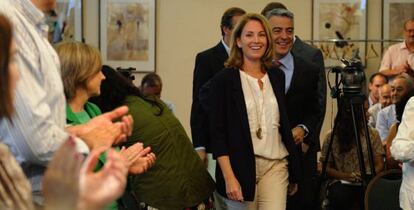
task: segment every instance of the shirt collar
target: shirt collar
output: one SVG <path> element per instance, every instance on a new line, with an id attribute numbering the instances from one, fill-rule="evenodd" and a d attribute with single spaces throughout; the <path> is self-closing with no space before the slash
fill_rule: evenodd
<path id="1" fill-rule="evenodd" d="M 222 39 L 221 42 L 223 45 L 228 55 L 230 55 L 230 49 L 226 44 L 224 41 L 224 39 Z"/>
<path id="2" fill-rule="evenodd" d="M 400 49 L 404 50 L 402 49 L 408 49 L 407 46 L 406 42 L 404 41 L 403 41 L 400 46 Z"/>
<path id="3" fill-rule="evenodd" d="M 280 63 L 285 67 L 289 69 L 291 69 L 290 67 L 292 66 L 293 68 L 293 56 L 289 50 L 288 54 L 287 54 L 283 57 L 280 59 L 279 58 L 279 63 Z"/>
<path id="4" fill-rule="evenodd" d="M 45 18 L 45 14 L 34 5 L 31 1 L 32 0 L 13 0 L 13 5 L 14 3 L 16 7 L 19 12 L 26 17 L 27 21 L 28 21 L 32 24 L 38 27 L 43 27 L 44 22 Z"/>

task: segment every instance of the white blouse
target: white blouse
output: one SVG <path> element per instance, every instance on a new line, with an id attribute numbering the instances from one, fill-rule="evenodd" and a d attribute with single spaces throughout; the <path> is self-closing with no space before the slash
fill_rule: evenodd
<path id="1" fill-rule="evenodd" d="M 273 91 L 268 75 L 266 74 L 260 79 L 263 83 L 263 90 L 260 91 L 259 80 L 251 76 L 240 70 L 240 77 L 245 101 L 253 147 L 255 155 L 269 159 L 283 159 L 289 154 L 285 146 L 281 140 L 281 136 L 279 131 L 280 123 L 279 109 L 276 97 Z M 257 132 L 259 128 L 259 120 L 260 123 L 262 139 L 258 139 Z"/>

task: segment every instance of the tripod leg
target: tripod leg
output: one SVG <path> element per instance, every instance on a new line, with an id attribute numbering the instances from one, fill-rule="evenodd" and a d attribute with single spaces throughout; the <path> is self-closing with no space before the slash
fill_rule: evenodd
<path id="1" fill-rule="evenodd" d="M 366 169 L 364 161 L 363 150 L 362 152 L 362 147 L 360 139 L 360 133 L 361 135 L 360 127 L 356 124 L 358 123 L 356 118 L 355 111 L 355 106 L 360 105 L 361 105 L 359 102 L 359 105 L 357 101 L 357 103 L 351 102 L 351 111 L 353 126 L 354 137 L 357 148 L 357 152 L 359 164 L 360 171 L 362 179 L 363 185 L 364 186 L 366 186 L 368 181 L 368 178 L 366 174 Z M 359 123 L 361 123 L 360 120 Z"/>

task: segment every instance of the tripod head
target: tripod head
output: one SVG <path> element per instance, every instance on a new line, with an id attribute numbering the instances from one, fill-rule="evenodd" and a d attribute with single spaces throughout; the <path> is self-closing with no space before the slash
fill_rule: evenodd
<path id="1" fill-rule="evenodd" d="M 331 98 L 339 98 L 342 92 L 345 96 L 349 95 L 353 96 L 354 95 L 363 95 L 363 92 L 362 92 L 365 80 L 365 75 L 362 64 L 360 60 L 354 59 L 349 60 L 341 58 L 342 66 L 332 67 L 328 74 L 331 72 L 335 73 L 335 86 L 329 85 L 331 90 Z M 340 81 L 338 79 L 340 75 Z M 342 84 L 342 90 L 340 85 Z"/>

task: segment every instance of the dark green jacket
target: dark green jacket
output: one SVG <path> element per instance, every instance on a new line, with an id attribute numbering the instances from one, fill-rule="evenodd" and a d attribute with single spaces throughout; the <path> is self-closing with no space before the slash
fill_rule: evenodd
<path id="1" fill-rule="evenodd" d="M 132 135 L 128 139 L 127 144 L 131 145 L 138 141 L 142 142 L 146 146 L 150 146 L 157 158 L 155 165 L 145 173 L 141 175 L 131 177 L 129 181 L 130 187 L 135 193 L 139 200 L 148 204 L 160 210 L 179 210 L 197 205 L 209 197 L 214 190 L 214 182 L 210 176 L 201 160 L 193 148 L 192 144 L 180 122 L 162 102 L 163 112 L 159 115 L 159 108 L 136 96 L 128 96 L 126 100 L 126 104 L 129 108 L 129 112 L 132 116 L 134 121 L 134 127 Z"/>

